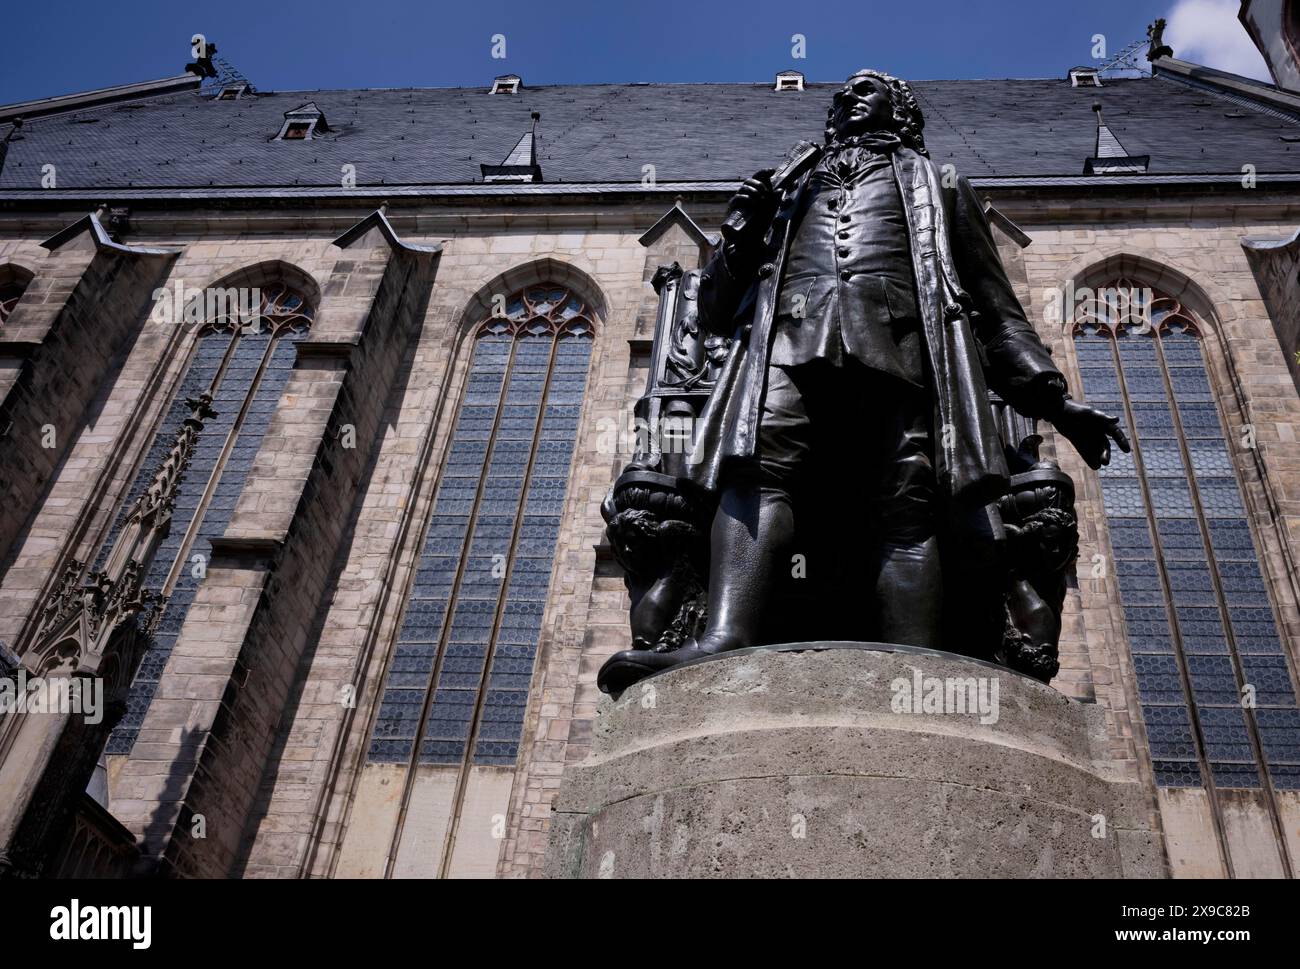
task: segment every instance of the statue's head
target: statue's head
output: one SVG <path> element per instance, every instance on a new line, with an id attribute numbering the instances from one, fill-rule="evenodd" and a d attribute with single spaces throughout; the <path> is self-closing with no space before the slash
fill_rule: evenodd
<path id="1" fill-rule="evenodd" d="M 856 72 L 847 79 L 844 86 L 835 94 L 827 116 L 826 138 L 828 142 L 836 137 L 845 138 L 874 131 L 888 130 L 897 135 L 904 145 L 923 155 L 927 155 L 922 134 L 924 122 L 918 103 L 907 82 L 879 71 L 865 69 Z"/>

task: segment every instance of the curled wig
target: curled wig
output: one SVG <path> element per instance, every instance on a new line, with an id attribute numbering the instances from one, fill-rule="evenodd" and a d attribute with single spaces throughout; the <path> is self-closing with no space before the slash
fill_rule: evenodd
<path id="1" fill-rule="evenodd" d="M 880 71 L 864 69 L 856 72 L 847 79 L 846 84 L 860 77 L 873 78 L 883 83 L 893 108 L 891 128 L 905 146 L 928 158 L 923 136 L 924 120 L 917 100 L 909 84 L 905 81 Z M 825 130 L 825 138 L 828 143 L 834 139 L 833 117 L 844 95 L 842 89 L 834 95 L 831 107 L 827 110 L 827 124 Z"/>

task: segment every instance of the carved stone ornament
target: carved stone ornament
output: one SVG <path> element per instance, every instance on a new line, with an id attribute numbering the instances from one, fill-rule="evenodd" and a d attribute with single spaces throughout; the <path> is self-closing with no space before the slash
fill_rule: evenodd
<path id="1" fill-rule="evenodd" d="M 187 399 L 190 411 L 147 487 L 130 508 L 118 532 L 103 569 L 87 571 L 85 562 L 71 560 L 43 606 L 31 647 L 23 657 L 24 665 L 37 675 L 64 674 L 107 676 L 114 687 L 128 687 L 166 599 L 156 591 L 144 589 L 142 584 L 158 547 L 169 534 L 177 493 L 206 421 L 215 416 L 210 393 Z"/>

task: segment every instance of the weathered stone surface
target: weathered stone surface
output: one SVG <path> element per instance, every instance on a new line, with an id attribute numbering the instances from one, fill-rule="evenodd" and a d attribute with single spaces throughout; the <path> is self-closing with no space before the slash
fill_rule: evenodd
<path id="1" fill-rule="evenodd" d="M 546 874 L 550 877 L 1144 877 L 1163 874 L 1163 850 L 1137 785 L 1126 781 L 1107 763 L 1103 712 L 1025 677 L 950 654 L 844 644 L 807 645 L 744 651 L 652 678 L 599 709 L 589 758 L 569 768 L 555 808 Z M 909 712 L 899 697 L 913 695 L 919 673 L 923 695 L 937 682 L 985 691 L 982 710 L 949 701 L 946 712 Z"/>

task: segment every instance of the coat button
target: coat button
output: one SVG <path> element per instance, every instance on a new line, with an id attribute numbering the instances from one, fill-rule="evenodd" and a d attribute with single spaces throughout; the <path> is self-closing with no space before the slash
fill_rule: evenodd
<path id="1" fill-rule="evenodd" d="M 838 253 L 839 257 L 844 258 L 848 257 L 850 254 L 850 250 L 847 248 L 839 248 Z"/>
<path id="2" fill-rule="evenodd" d="M 775 265 L 769 262 L 761 265 L 758 271 L 759 278 L 769 278 L 775 271 Z"/>
<path id="3" fill-rule="evenodd" d="M 950 302 L 945 305 L 944 310 L 944 314 L 947 319 L 954 319 L 958 317 L 962 314 L 962 308 L 960 304 L 956 302 Z"/>
<path id="4" fill-rule="evenodd" d="M 840 216 L 840 221 L 844 223 L 851 221 L 851 216 L 846 214 Z"/>
<path id="5" fill-rule="evenodd" d="M 838 233 L 839 238 L 844 239 L 849 239 L 850 234 L 847 230 L 843 230 Z"/>
<path id="6" fill-rule="evenodd" d="M 853 276 L 852 272 L 847 270 L 843 270 L 840 274 L 840 278 L 844 280 L 848 280 Z"/>
<path id="7" fill-rule="evenodd" d="M 828 200 L 827 204 L 829 208 L 833 210 L 837 208 L 839 203 L 839 199 L 833 197 Z"/>

